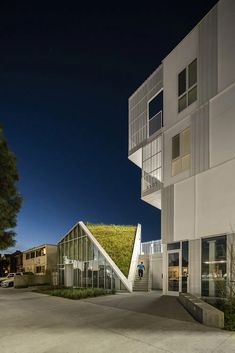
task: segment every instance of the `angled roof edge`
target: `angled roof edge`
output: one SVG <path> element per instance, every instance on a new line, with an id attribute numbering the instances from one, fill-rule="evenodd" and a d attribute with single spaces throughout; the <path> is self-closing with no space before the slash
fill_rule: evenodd
<path id="1" fill-rule="evenodd" d="M 57 246 L 71 231 L 75 228 L 75 227 L 79 225 L 80 221 L 76 222 L 62 237 L 63 238 L 59 238 L 61 239 L 57 242 Z"/>
<path id="2" fill-rule="evenodd" d="M 129 292 L 132 292 L 132 282 L 128 280 L 108 254 L 104 249 L 93 235 L 91 232 L 81 220 L 79 223 L 79 224 L 85 232 L 90 239 L 96 246 L 101 253 L 105 258 L 116 274 L 122 282 L 126 288 Z M 136 237 L 138 226 L 137 227 L 135 237 Z"/>
<path id="3" fill-rule="evenodd" d="M 141 224 L 138 223 L 136 228 L 136 232 L 135 237 L 130 263 L 128 277 L 128 281 L 132 283 L 133 284 L 135 277 L 138 259 L 139 259 L 141 242 Z"/>

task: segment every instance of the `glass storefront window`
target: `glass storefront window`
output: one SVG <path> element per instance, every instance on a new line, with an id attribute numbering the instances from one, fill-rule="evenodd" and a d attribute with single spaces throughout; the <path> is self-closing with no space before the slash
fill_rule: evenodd
<path id="1" fill-rule="evenodd" d="M 168 291 L 179 291 L 179 252 L 175 252 L 173 253 L 169 253 L 168 256 Z"/>
<path id="2" fill-rule="evenodd" d="M 202 240 L 202 249 L 201 280 L 202 296 L 219 297 L 225 297 L 226 295 L 227 266 L 227 246 L 226 235 L 223 236 L 213 237 Z"/>
<path id="3" fill-rule="evenodd" d="M 187 293 L 187 289 L 188 275 L 188 241 L 183 241 L 182 244 L 182 291 L 183 293 Z"/>

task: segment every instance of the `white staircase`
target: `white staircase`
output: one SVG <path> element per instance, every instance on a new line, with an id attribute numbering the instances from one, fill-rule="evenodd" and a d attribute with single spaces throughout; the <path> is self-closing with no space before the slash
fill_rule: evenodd
<path id="1" fill-rule="evenodd" d="M 150 291 L 152 286 L 150 273 L 151 271 L 150 266 L 149 255 L 139 255 L 139 259 L 138 263 L 140 263 L 142 261 L 145 267 L 145 270 L 142 278 L 139 278 L 138 274 L 138 270 L 136 268 L 136 274 L 133 287 L 133 291 Z"/>

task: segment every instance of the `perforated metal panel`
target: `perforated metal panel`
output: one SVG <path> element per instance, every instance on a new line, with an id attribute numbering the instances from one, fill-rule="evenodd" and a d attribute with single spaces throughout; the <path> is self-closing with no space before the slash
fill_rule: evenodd
<path id="1" fill-rule="evenodd" d="M 162 87 L 163 83 L 163 75 L 162 64 L 154 72 L 138 89 L 129 99 L 129 155 L 136 150 L 140 145 L 140 148 L 145 140 L 146 142 L 148 135 L 148 121 L 147 110 L 148 101 L 157 94 Z"/>

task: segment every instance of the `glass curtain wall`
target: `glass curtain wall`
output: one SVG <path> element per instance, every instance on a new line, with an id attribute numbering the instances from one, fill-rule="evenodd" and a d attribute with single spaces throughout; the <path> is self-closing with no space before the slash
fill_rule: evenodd
<path id="1" fill-rule="evenodd" d="M 59 242 L 58 247 L 58 268 L 60 285 L 65 285 L 65 267 L 72 264 L 73 272 L 73 287 L 81 287 L 85 288 L 89 287 L 98 288 L 122 290 L 125 288 L 104 257 L 78 224 L 74 229 Z"/>
<path id="2" fill-rule="evenodd" d="M 142 191 L 145 191 L 153 187 L 157 187 L 162 180 L 162 154 L 161 150 L 162 146 L 162 139 L 161 135 L 154 140 L 145 146 L 143 148 L 143 156 L 142 179 Z"/>

